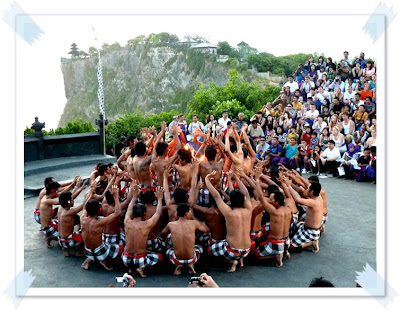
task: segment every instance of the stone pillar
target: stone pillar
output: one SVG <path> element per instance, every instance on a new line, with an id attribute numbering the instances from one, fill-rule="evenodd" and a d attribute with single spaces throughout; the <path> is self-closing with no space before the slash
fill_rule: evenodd
<path id="1" fill-rule="evenodd" d="M 35 130 L 34 136 L 39 139 L 39 146 L 38 144 L 39 150 L 38 149 L 39 160 L 43 160 L 44 158 L 44 136 L 42 130 L 45 126 L 45 122 L 42 123 L 38 121 L 38 117 L 35 117 L 35 121 L 30 128 Z"/>

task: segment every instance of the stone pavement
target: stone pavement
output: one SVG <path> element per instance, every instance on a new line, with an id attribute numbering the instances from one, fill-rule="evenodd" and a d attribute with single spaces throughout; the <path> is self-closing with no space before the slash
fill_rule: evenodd
<path id="1" fill-rule="evenodd" d="M 320 239 L 320 252 L 315 254 L 308 250 L 298 254 L 293 254 L 289 260 L 285 260 L 282 268 L 276 268 L 272 262 L 255 265 L 250 258 L 245 259 L 245 268 L 238 268 L 234 274 L 227 273 L 227 264 L 203 256 L 195 266 L 198 274 L 205 272 L 212 276 L 221 287 L 308 287 L 312 278 L 322 276 L 329 280 L 337 287 L 355 287 L 356 271 L 362 271 L 365 264 L 369 263 L 372 268 L 376 269 L 376 186 L 368 183 L 359 183 L 352 181 L 330 178 L 321 180 L 321 184 L 327 191 L 329 215 L 326 232 Z M 109 284 L 115 284 L 115 276 L 122 276 L 125 271 L 124 266 L 119 264 L 114 271 L 106 271 L 98 265 L 91 265 L 90 270 L 86 271 L 79 268 L 84 258 L 73 257 L 65 258 L 60 248 L 56 242 L 51 242 L 56 246 L 52 249 L 47 249 L 43 240 L 38 224 L 34 221 L 33 212 L 36 203 L 37 197 L 32 197 L 24 200 L 24 219 L 19 223 L 24 226 L 24 267 L 26 271 L 32 269 L 32 273 L 36 278 L 31 287 L 105 287 Z M 137 274 L 133 275 L 137 282 L 136 287 L 186 287 L 190 278 L 188 274 L 184 273 L 180 276 L 173 276 L 173 267 L 165 257 L 161 269 L 148 272 L 147 278 L 141 279 Z M 89 174 L 93 166 L 83 166 L 74 168 L 64 173 L 71 178 L 78 173 L 82 175 Z M 83 199 L 83 193 L 76 201 L 75 205 L 80 204 Z M 41 184 L 44 178 L 41 173 L 37 178 Z"/>

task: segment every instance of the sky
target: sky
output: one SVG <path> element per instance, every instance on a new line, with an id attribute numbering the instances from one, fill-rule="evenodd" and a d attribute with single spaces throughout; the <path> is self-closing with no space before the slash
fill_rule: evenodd
<path id="1" fill-rule="evenodd" d="M 18 37 L 17 44 L 17 107 L 20 112 L 22 130 L 32 124 L 36 115 L 40 122 L 46 122 L 46 129 L 56 128 L 66 102 L 63 79 L 60 67 L 60 57 L 67 57 L 71 43 L 75 42 L 81 50 L 88 51 L 88 47 L 106 43 L 111 44 L 118 41 L 122 46 L 129 40 L 140 35 L 147 36 L 152 33 L 169 32 L 181 38 L 187 34 L 196 34 L 206 38 L 211 44 L 216 44 L 220 41 L 227 41 L 234 47 L 242 40 L 259 50 L 271 53 L 277 56 L 299 53 L 322 53 L 337 60 L 341 59 L 344 50 L 348 50 L 352 58 L 362 51 L 369 57 L 375 58 L 377 46 L 368 44 L 367 37 L 361 27 L 352 31 L 351 35 L 345 35 L 349 24 L 365 24 L 368 16 L 340 16 L 341 21 L 336 30 L 340 34 L 340 42 L 333 36 L 328 40 L 326 28 L 320 27 L 321 24 L 335 24 L 339 17 L 334 15 L 313 16 L 293 15 L 212 15 L 208 14 L 196 15 L 155 15 L 151 14 L 121 15 L 77 15 L 73 14 L 65 15 L 58 14 L 40 15 L 33 14 L 32 19 L 45 33 L 31 46 Z M 92 25 L 95 30 L 100 43 L 96 43 Z M 301 37 L 295 34 L 299 30 L 305 34 Z"/>

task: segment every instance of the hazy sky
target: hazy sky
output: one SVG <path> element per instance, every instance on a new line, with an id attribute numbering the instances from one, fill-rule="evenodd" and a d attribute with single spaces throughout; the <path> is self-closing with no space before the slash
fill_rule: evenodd
<path id="1" fill-rule="evenodd" d="M 364 50 L 367 58 L 376 56 L 376 45 L 372 45 L 369 38 L 361 28 L 369 18 L 365 15 L 353 16 L 321 15 L 209 15 L 95 15 L 32 15 L 34 20 L 44 32 L 39 41 L 31 46 L 19 39 L 17 41 L 17 107 L 22 127 L 29 126 L 37 115 L 40 121 L 46 121 L 46 129 L 55 128 L 63 111 L 66 101 L 60 63 L 60 56 L 67 57 L 71 43 L 75 42 L 82 51 L 96 45 L 91 25 L 95 27 L 99 41 L 111 44 L 117 41 L 123 46 L 128 40 L 140 35 L 148 35 L 152 33 L 167 32 L 176 34 L 181 38 L 187 34 L 193 33 L 205 37 L 214 45 L 221 41 L 227 41 L 234 46 L 242 40 L 261 51 L 265 51 L 278 56 L 303 52 L 307 53 L 320 52 L 337 60 L 341 58 L 344 50 L 349 50 L 351 58 Z M 333 29 L 322 25 L 336 25 Z M 348 25 L 353 25 L 351 32 Z"/>

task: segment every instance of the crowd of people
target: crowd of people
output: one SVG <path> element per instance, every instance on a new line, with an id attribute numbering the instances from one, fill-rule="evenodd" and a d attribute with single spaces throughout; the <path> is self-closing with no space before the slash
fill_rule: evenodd
<path id="1" fill-rule="evenodd" d="M 243 113 L 239 113 L 236 119 L 230 119 L 227 111 L 218 119 L 211 114 L 203 124 L 195 115 L 188 125 L 182 115 L 176 116 L 170 124 L 162 123 L 159 133 L 154 127 L 142 129 L 140 137 L 128 137 L 127 141 L 121 140 L 116 164 L 98 164 L 87 182 L 77 176 L 69 183 L 61 184 L 51 177 L 46 178 L 45 187 L 40 193 L 34 212 L 36 221 L 40 224 L 47 247 L 52 248 L 52 241 L 57 240 L 65 256 L 70 256 L 70 250 L 75 249 L 75 256 L 86 256 L 81 268 L 88 269 L 91 262 L 97 262 L 109 271 L 119 259 L 131 273 L 135 270 L 141 277 L 145 277 L 147 268 L 158 264 L 166 258 L 175 268 L 174 275 L 180 275 L 184 266 L 190 274 L 195 274 L 195 264 L 203 255 L 219 258 L 229 263 L 228 273 L 244 265 L 249 253 L 257 261 L 275 260 L 278 267 L 293 254 L 310 247 L 313 252 L 319 252 L 319 241 L 328 217 L 327 196 L 318 179 L 335 176 L 373 182 L 375 178 L 376 144 L 376 81 L 375 64 L 364 60 L 363 54 L 355 61 L 350 60 L 346 51 L 343 59 L 336 66 L 329 57 L 326 62 L 320 57 L 315 65 L 313 59 L 302 65 L 283 87 L 281 95 L 274 102 L 268 103 L 247 122 Z M 88 187 L 82 204 L 75 206 L 73 201 Z M 302 175 L 308 172 L 317 173 L 306 178 Z"/>

